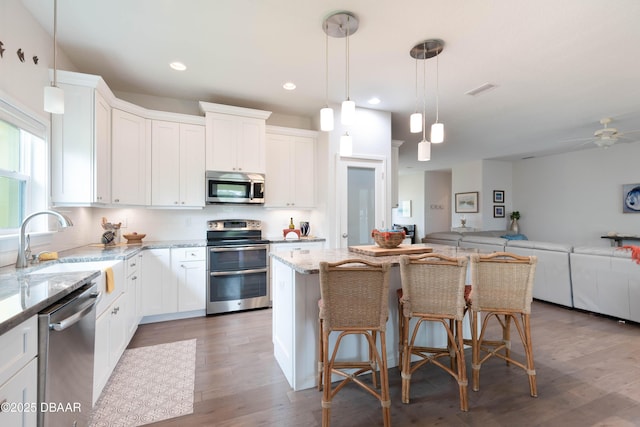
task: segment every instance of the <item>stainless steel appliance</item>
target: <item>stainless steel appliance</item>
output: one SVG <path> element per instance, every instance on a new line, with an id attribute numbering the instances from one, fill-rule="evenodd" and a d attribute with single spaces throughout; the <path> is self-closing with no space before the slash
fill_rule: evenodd
<path id="1" fill-rule="evenodd" d="M 95 282 L 85 285 L 62 299 L 39 314 L 38 379 L 38 405 L 39 413 L 38 426 L 88 426 L 92 407 L 96 310 L 96 304 L 100 297 Z"/>
<path id="2" fill-rule="evenodd" d="M 227 203 L 248 204 L 264 204 L 264 194 L 265 178 L 263 174 L 251 173 L 225 172 L 207 171 L 205 175 L 206 193 L 205 200 L 207 204 Z"/>
<path id="3" fill-rule="evenodd" d="M 262 240 L 261 222 L 257 220 L 245 220 L 230 219 L 208 221 L 207 240 L 208 251 L 207 260 L 207 314 L 211 314 L 266 307 L 270 306 L 269 259 L 269 240 Z"/>

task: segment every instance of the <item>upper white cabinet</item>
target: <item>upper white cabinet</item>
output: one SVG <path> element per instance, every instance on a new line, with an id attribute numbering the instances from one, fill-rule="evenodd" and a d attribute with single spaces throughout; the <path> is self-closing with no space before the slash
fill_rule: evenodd
<path id="1" fill-rule="evenodd" d="M 65 115 L 52 115 L 51 166 L 52 181 L 51 192 L 53 204 L 75 206 L 109 204 L 111 199 L 110 189 L 111 129 L 111 108 L 104 96 L 113 96 L 100 77 L 59 71 L 59 85 L 65 92 Z"/>
<path id="2" fill-rule="evenodd" d="M 199 125 L 157 120 L 153 120 L 151 149 L 152 167 L 151 186 L 152 190 L 151 201 L 153 206 L 204 207 L 205 145 L 205 126 Z"/>
<path id="3" fill-rule="evenodd" d="M 144 206 L 150 204 L 150 151 L 151 125 L 150 120 L 138 115 L 129 112 L 114 108 L 112 112 L 112 205 L 133 205 Z"/>
<path id="4" fill-rule="evenodd" d="M 270 116 L 271 112 L 204 102 L 200 102 L 200 107 L 206 116 L 206 170 L 257 173 L 265 173 L 265 137 L 266 119 Z"/>
<path id="5" fill-rule="evenodd" d="M 265 206 L 272 207 L 301 208 L 311 208 L 315 206 L 315 159 L 317 132 L 305 130 L 271 126 L 267 126 L 266 175 L 265 180 L 269 183 L 265 195 Z"/>

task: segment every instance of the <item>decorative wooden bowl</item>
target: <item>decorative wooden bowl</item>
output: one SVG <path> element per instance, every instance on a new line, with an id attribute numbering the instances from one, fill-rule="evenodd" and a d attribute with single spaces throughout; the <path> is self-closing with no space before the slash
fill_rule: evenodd
<path id="1" fill-rule="evenodd" d="M 142 240 L 146 235 L 147 234 L 140 234 L 133 232 L 135 233 L 129 234 L 124 234 L 125 239 L 127 239 L 127 244 L 140 244 Z"/>
<path id="2" fill-rule="evenodd" d="M 380 230 L 374 229 L 372 232 L 372 236 L 375 242 L 379 247 L 387 249 L 395 248 L 401 244 L 405 237 L 405 233 L 404 230 Z"/>

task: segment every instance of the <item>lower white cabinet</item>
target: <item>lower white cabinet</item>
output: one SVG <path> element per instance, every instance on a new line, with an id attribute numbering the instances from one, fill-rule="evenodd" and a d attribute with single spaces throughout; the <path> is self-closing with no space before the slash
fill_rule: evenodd
<path id="1" fill-rule="evenodd" d="M 323 241 L 301 241 L 295 240 L 290 242 L 284 243 L 273 243 L 270 245 L 270 249 L 272 252 L 295 251 L 307 250 L 318 249 L 323 249 L 325 242 Z"/>
<path id="2" fill-rule="evenodd" d="M 135 255 L 125 261 L 126 265 L 126 302 L 126 316 L 127 341 L 129 341 L 133 336 L 141 319 L 141 284 L 140 271 L 141 255 Z"/>
<path id="3" fill-rule="evenodd" d="M 205 261 L 206 248 L 202 247 L 196 248 L 176 248 L 171 250 L 172 266 L 172 270 L 177 280 L 177 295 L 178 307 L 177 311 L 181 312 L 206 309 L 206 259 Z"/>
<path id="4" fill-rule="evenodd" d="M 169 248 L 164 249 L 153 249 L 144 251 L 144 261 L 142 264 L 142 315 L 146 316 L 173 313 L 177 312 L 178 308 L 177 301 L 177 281 L 174 276 L 171 269 L 171 253 Z"/>
<path id="5" fill-rule="evenodd" d="M 8 410 L 0 410 L 0 425 L 21 427 L 30 426 L 36 427 L 37 422 L 37 409 L 32 406 L 37 403 L 37 335 L 38 325 L 37 316 L 34 316 L 0 336 L 0 403 L 10 403 Z"/>

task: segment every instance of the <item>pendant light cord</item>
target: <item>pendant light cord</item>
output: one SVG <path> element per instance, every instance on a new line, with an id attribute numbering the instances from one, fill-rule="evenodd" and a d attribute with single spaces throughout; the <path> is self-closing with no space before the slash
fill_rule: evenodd
<path id="1" fill-rule="evenodd" d="M 439 119 L 439 53 L 441 52 L 437 52 L 436 55 L 436 123 L 438 123 Z"/>
<path id="2" fill-rule="evenodd" d="M 418 101 L 419 98 L 418 93 L 418 56 L 416 53 L 415 64 L 415 110 L 417 113 L 418 109 Z"/>
<path id="3" fill-rule="evenodd" d="M 423 46 L 423 56 L 424 54 L 423 63 L 423 118 L 422 116 L 423 122 L 422 129 L 423 137 L 423 141 L 426 141 L 426 51 L 427 53 L 426 46 L 426 42 Z"/>
<path id="4" fill-rule="evenodd" d="M 349 94 L 349 56 L 350 58 L 349 51 L 349 32 L 350 18 L 351 17 L 347 16 L 346 35 L 346 99 L 350 101 Z"/>
<path id="5" fill-rule="evenodd" d="M 57 86 L 57 63 L 56 65 L 57 49 L 57 0 L 54 0 L 54 15 L 53 38 L 54 49 L 53 64 L 53 87 Z"/>
<path id="6" fill-rule="evenodd" d="M 329 62 L 328 46 L 329 42 L 328 41 L 329 37 L 328 30 L 328 22 L 325 21 L 325 75 L 326 79 L 325 86 L 325 102 L 327 109 L 328 107 L 328 95 L 329 73 L 329 69 L 328 60 Z"/>

